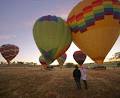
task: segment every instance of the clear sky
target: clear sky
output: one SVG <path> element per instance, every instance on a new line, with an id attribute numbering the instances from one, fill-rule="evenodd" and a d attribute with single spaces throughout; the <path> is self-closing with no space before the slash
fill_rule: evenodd
<path id="1" fill-rule="evenodd" d="M 80 0 L 0 0 L 0 45 L 6 44 L 11 43 L 9 44 L 14 44 L 20 47 L 20 51 L 19 53 L 13 61 L 22 61 L 31 62 L 35 62 L 39 63 L 38 59 L 40 54 L 40 53 L 34 41 L 32 33 L 33 26 L 36 20 L 37 19 L 42 16 L 47 15 L 54 15 L 62 17 L 63 19 L 67 19 L 67 17 L 70 11 Z M 74 51 L 79 50 L 76 46 L 72 43 L 70 47 L 67 52 L 68 57 L 65 63 L 70 62 L 76 63 L 73 58 L 72 56 Z M 106 60 L 111 57 L 115 52 L 119 52 L 120 50 L 120 37 L 119 37 L 116 43 L 113 47 L 109 53 L 106 58 Z M 87 56 L 87 58 L 85 62 L 92 62 L 94 61 L 90 60 Z M 0 61 L 5 61 L 3 57 L 0 54 Z M 57 64 L 56 60 L 53 64 Z"/>

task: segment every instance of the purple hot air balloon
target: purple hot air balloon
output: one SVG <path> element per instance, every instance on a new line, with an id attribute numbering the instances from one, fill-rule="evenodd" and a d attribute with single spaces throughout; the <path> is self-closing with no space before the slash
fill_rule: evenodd
<path id="1" fill-rule="evenodd" d="M 81 51 L 75 51 L 73 55 L 73 57 L 78 64 L 81 65 L 83 64 L 86 58 L 86 54 Z"/>

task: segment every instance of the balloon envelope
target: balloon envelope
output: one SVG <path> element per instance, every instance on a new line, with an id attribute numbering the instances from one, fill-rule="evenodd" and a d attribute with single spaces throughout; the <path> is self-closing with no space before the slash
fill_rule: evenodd
<path id="1" fill-rule="evenodd" d="M 75 44 L 91 58 L 97 63 L 103 63 L 103 61 L 110 50 L 114 44 L 117 39 L 119 35 L 120 25 L 120 2 L 117 0 L 84 0 L 75 6 L 70 13 L 68 17 L 67 21 L 70 27 L 72 32 L 72 36 Z"/>
<path id="2" fill-rule="evenodd" d="M 46 60 L 51 61 L 53 61 L 64 53 L 68 49 L 70 45 L 72 40 L 71 36 L 71 32 L 68 26 L 65 22 L 64 20 L 59 17 L 53 16 L 47 15 L 49 16 L 44 16 L 38 19 L 34 25 L 33 32 L 34 39 L 36 43 L 37 46 L 42 54 Z"/>
<path id="3" fill-rule="evenodd" d="M 73 55 L 73 57 L 78 64 L 81 65 L 83 64 L 86 58 L 86 54 L 81 51 L 75 51 Z"/>
<path id="4" fill-rule="evenodd" d="M 7 61 L 9 64 L 10 62 L 13 58 L 15 58 L 19 51 L 19 49 L 16 45 L 6 44 L 4 45 L 2 45 L 0 50 L 2 55 Z"/>
<path id="5" fill-rule="evenodd" d="M 42 56 L 39 57 L 39 62 L 43 65 L 48 65 L 52 63 L 52 61 L 50 62 L 49 60 L 49 62 Z"/>
<path id="6" fill-rule="evenodd" d="M 67 54 L 65 53 L 57 59 L 58 63 L 61 65 L 63 65 L 67 57 Z"/>

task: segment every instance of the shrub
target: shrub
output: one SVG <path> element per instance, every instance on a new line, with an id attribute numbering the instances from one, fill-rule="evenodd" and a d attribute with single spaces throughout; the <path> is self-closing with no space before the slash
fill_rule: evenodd
<path id="1" fill-rule="evenodd" d="M 75 65 L 72 63 L 66 63 L 65 66 L 67 68 L 73 68 Z"/>
<path id="2" fill-rule="evenodd" d="M 120 62 L 118 62 L 117 65 L 117 67 L 120 67 Z"/>

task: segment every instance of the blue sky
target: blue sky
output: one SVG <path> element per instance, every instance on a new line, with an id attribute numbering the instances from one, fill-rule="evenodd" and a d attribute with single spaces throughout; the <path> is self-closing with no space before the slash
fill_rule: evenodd
<path id="1" fill-rule="evenodd" d="M 30 61 L 39 63 L 38 62 L 38 58 L 40 53 L 34 41 L 32 33 L 33 26 L 36 20 L 37 19 L 42 16 L 47 15 L 54 15 L 59 16 L 65 19 L 66 19 L 70 11 L 80 0 L 0 0 L 0 45 L 6 44 L 9 43 L 19 46 L 20 50 L 19 54 L 17 56 L 13 61 L 26 61 L 30 62 Z M 66 62 L 71 62 L 75 63 L 74 59 L 72 58 L 72 54 L 75 50 L 79 50 L 73 43 L 72 44 L 68 51 L 67 50 L 68 57 Z M 114 46 L 106 58 L 107 58 L 111 57 L 114 53 L 119 51 L 120 49 L 120 36 L 119 38 Z M 3 57 L 0 54 L 0 61 L 5 61 Z M 87 62 L 92 62 L 88 57 L 86 61 Z"/>

